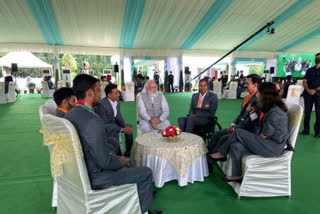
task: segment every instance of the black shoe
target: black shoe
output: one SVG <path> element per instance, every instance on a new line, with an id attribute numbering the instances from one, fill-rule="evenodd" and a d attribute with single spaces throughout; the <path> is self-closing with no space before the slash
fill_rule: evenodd
<path id="1" fill-rule="evenodd" d="M 299 135 L 309 135 L 309 132 L 303 131 L 299 133 L 301 134 Z"/>
<path id="2" fill-rule="evenodd" d="M 212 158 L 212 159 L 216 161 L 224 162 L 227 161 L 227 157 L 222 157 L 224 158 L 216 158 L 218 159 Z"/>
<path id="3" fill-rule="evenodd" d="M 148 213 L 149 214 L 162 214 L 162 210 L 152 210 L 154 211 L 149 210 Z"/>
<path id="4" fill-rule="evenodd" d="M 319 134 L 315 134 L 314 137 L 316 138 L 320 138 L 320 132 Z"/>
<path id="5" fill-rule="evenodd" d="M 241 183 L 243 179 L 242 178 L 237 180 L 233 180 L 229 179 L 226 177 L 225 178 L 224 176 L 223 181 L 228 183 L 231 182 L 236 182 Z"/>
<path id="6" fill-rule="evenodd" d="M 159 192 L 157 190 L 153 190 L 153 197 Z"/>

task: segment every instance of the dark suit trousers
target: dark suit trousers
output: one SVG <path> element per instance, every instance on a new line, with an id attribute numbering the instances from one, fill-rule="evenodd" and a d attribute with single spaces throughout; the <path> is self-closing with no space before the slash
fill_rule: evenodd
<path id="1" fill-rule="evenodd" d="M 214 154 L 212 153 L 214 149 L 218 143 L 221 137 L 230 134 L 227 131 L 227 129 L 223 129 L 223 130 L 218 131 L 214 133 L 210 140 L 208 144 L 208 154 Z"/>
<path id="2" fill-rule="evenodd" d="M 150 168 L 146 167 L 125 167 L 118 170 L 114 171 L 114 178 L 110 180 L 112 182 L 111 186 L 116 186 L 126 184 L 137 184 L 137 188 L 139 197 L 140 205 L 142 213 L 144 213 L 151 209 L 152 205 L 153 198 L 152 177 L 152 171 Z M 104 188 L 100 188 L 100 189 L 104 189 L 110 187 L 110 184 Z"/>
<path id="3" fill-rule="evenodd" d="M 205 118 L 197 118 L 185 117 L 181 117 L 178 119 L 178 123 L 180 128 L 183 132 L 193 133 L 195 128 L 200 128 L 205 126 L 209 121 L 209 119 Z"/>
<path id="4" fill-rule="evenodd" d="M 169 86 L 169 92 L 174 92 L 173 82 L 169 82 L 168 88 Z"/>
<path id="5" fill-rule="evenodd" d="M 217 146 L 220 146 L 216 150 L 226 157 L 229 152 L 232 160 L 232 176 L 242 176 L 242 172 L 241 163 L 243 156 L 249 153 L 264 157 L 274 157 L 279 156 L 272 152 L 261 143 L 259 141 L 263 141 L 263 139 L 254 134 L 243 129 L 238 128 L 234 130 L 232 134 L 225 137 L 221 138 Z M 224 138 L 225 142 L 222 142 Z"/>
<path id="6" fill-rule="evenodd" d="M 306 92 L 304 92 L 304 106 L 305 110 L 304 121 L 304 132 L 309 132 L 310 130 L 310 121 L 313 104 L 315 105 L 316 117 L 316 122 L 314 126 L 315 135 L 316 134 L 320 134 L 320 91 L 318 91 L 315 95 L 311 95 Z"/>

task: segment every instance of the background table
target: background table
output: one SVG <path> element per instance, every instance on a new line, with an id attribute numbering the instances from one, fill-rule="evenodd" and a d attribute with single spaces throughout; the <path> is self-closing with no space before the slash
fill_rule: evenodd
<path id="1" fill-rule="evenodd" d="M 137 137 L 131 151 L 131 160 L 135 166 L 146 166 L 152 169 L 153 173 L 153 179 L 156 187 L 162 187 L 165 182 L 172 180 L 178 180 L 179 186 L 184 186 L 195 181 L 203 181 L 205 176 L 208 176 L 208 170 L 206 158 L 207 149 L 202 138 L 196 135 L 188 133 L 183 133 L 174 141 L 170 141 L 166 138 L 160 137 L 153 132 L 141 135 Z"/>

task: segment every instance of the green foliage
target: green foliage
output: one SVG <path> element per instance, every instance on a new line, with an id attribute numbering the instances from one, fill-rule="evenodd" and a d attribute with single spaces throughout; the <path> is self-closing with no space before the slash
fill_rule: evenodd
<path id="1" fill-rule="evenodd" d="M 164 74 L 165 75 L 164 78 L 164 88 L 167 89 L 168 87 L 168 71 L 166 70 Z"/>
<path id="2" fill-rule="evenodd" d="M 190 91 L 192 87 L 192 83 L 190 82 L 186 82 L 185 85 L 185 91 Z"/>
<path id="3" fill-rule="evenodd" d="M 257 74 L 261 76 L 263 72 L 263 65 L 248 65 L 249 69 L 249 74 Z"/>
<path id="4" fill-rule="evenodd" d="M 69 88 L 71 88 L 70 82 L 68 80 L 66 83 L 66 87 Z"/>
<path id="5" fill-rule="evenodd" d="M 179 86 L 179 88 L 183 88 L 183 73 L 181 69 L 180 73 Z"/>
<path id="6" fill-rule="evenodd" d="M 134 77 L 137 76 L 137 72 L 136 68 L 134 68 L 133 75 Z"/>
<path id="7" fill-rule="evenodd" d="M 112 69 L 113 67 L 111 64 L 111 56 L 91 55 L 73 55 L 76 60 L 77 64 L 77 70 L 74 70 L 74 72 L 78 74 L 82 73 L 83 67 L 83 63 L 85 59 L 87 59 L 89 64 L 89 71 L 91 75 L 97 76 L 99 77 L 103 75 L 103 69 Z M 112 72 L 112 76 L 115 76 L 114 72 Z"/>
<path id="8" fill-rule="evenodd" d="M 61 65 L 67 67 L 65 68 L 69 68 L 73 71 L 77 71 L 78 66 L 77 63 L 76 59 L 70 54 L 63 54 L 62 58 L 60 62 L 61 63 L 63 64 Z"/>
<path id="9" fill-rule="evenodd" d="M 29 89 L 34 89 L 36 85 L 34 84 L 36 83 L 30 82 L 28 86 Z"/>

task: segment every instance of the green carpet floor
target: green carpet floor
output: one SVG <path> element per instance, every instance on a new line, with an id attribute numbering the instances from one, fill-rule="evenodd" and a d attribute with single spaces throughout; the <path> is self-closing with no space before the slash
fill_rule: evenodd
<path id="1" fill-rule="evenodd" d="M 247 214 L 255 213 L 264 214 L 274 212 L 284 214 L 301 213 L 305 214 L 314 213 L 319 213 L 320 208 L 319 197 L 320 189 L 319 185 L 320 177 L 319 167 L 320 159 L 320 140 L 315 138 L 311 136 L 299 136 L 292 162 L 292 197 L 264 198 L 242 198 L 238 200 L 236 195 L 230 186 L 221 181 L 223 175 L 220 170 L 214 169 L 214 173 L 207 177 L 204 182 L 197 182 L 184 187 L 179 187 L 176 181 L 167 182 L 158 192 L 154 200 L 153 208 L 161 208 L 164 214 L 232 213 L 236 214 L 240 213 Z M 51 210 L 52 179 L 50 175 L 48 147 L 42 145 L 42 135 L 39 131 L 40 125 L 38 109 L 46 100 L 39 95 L 23 95 L 16 103 L 0 105 L 0 158 L 1 162 L 0 173 L 0 214 L 37 214 L 56 213 Z M 190 104 L 191 93 L 165 94 L 170 107 L 170 114 L 169 119 L 173 125 L 177 125 L 177 117 L 186 115 Z M 217 115 L 222 126 L 225 127 L 229 125 L 238 113 L 242 100 L 220 100 Z M 131 102 L 127 103 L 121 102 L 121 108 L 126 122 L 133 124 L 135 132 L 136 111 L 135 103 Z M 312 117 L 312 125 L 316 117 L 313 112 Z"/>

